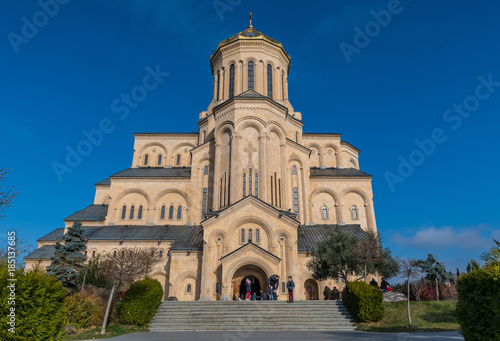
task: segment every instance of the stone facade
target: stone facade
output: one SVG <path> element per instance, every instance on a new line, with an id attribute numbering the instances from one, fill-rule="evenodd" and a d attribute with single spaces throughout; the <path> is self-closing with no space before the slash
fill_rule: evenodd
<path id="1" fill-rule="evenodd" d="M 88 257 L 115 251 L 123 247 L 156 247 L 162 250 L 163 259 L 151 275 L 163 284 L 166 296 L 175 296 L 180 300 L 214 300 L 239 295 L 242 279 L 250 277 L 265 292 L 265 280 L 272 274 L 279 274 L 283 280 L 291 274 L 296 282 L 296 297 L 302 299 L 321 299 L 324 286 L 341 288 L 344 284 L 333 281 L 315 282 L 307 266 L 311 246 L 305 242 L 313 237 L 311 227 L 338 228 L 345 226 L 362 231 L 377 231 L 372 198 L 371 176 L 359 170 L 359 150 L 341 139 L 341 134 L 303 133 L 302 114 L 294 110 L 288 99 L 288 74 L 290 67 L 290 57 L 279 42 L 257 31 L 251 27 L 220 43 L 210 59 L 213 77 L 213 98 L 206 111 L 199 113 L 198 133 L 136 133 L 131 168 L 113 175 L 95 185 L 96 191 L 93 205 L 65 219 L 66 228 L 76 220 L 81 220 L 88 231 Z M 39 239 L 39 249 L 26 259 L 28 267 L 46 261 L 52 251 L 50 247 L 65 230 L 59 229 Z M 287 299 L 280 283 L 280 299 Z M 191 241 L 194 237 L 200 239 L 198 244 Z M 182 237 L 182 229 L 190 232 Z M 149 229 L 157 234 L 148 236 Z"/>

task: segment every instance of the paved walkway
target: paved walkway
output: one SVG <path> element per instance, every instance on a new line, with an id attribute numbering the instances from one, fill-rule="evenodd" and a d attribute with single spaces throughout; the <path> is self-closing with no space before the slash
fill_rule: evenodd
<path id="1" fill-rule="evenodd" d="M 434 341 L 443 340 L 451 341 L 464 340 L 462 336 L 457 332 L 421 333 L 380 333 L 353 331 L 339 332 L 277 332 L 273 331 L 247 332 L 229 331 L 227 332 L 154 332 L 134 333 L 112 338 L 106 340 L 121 341 L 161 341 L 165 340 L 172 341 L 244 341 L 248 340 L 271 341 L 316 341 L 339 340 L 367 340 L 380 341 L 384 340 L 405 341 L 419 341 L 427 340 Z"/>

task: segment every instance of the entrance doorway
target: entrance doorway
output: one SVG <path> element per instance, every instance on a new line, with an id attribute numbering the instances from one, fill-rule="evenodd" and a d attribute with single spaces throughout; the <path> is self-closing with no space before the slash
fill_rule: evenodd
<path id="1" fill-rule="evenodd" d="M 240 288 L 239 292 L 241 298 L 241 295 L 245 296 L 246 294 L 246 281 L 247 277 L 252 283 L 251 289 L 251 293 L 256 293 L 257 296 L 261 295 L 260 294 L 261 287 L 260 282 L 256 277 L 252 276 L 247 276 L 242 279 L 240 284 Z"/>
<path id="2" fill-rule="evenodd" d="M 246 294 L 245 280 L 248 278 L 252 281 L 252 294 L 254 291 L 258 297 L 261 290 L 265 294 L 267 294 L 266 285 L 267 281 L 267 277 L 265 272 L 259 267 L 255 265 L 245 265 L 236 270 L 233 276 L 232 283 L 232 289 L 233 297 L 237 298 L 242 296 Z M 264 296 L 267 298 L 267 295 Z"/>
<path id="3" fill-rule="evenodd" d="M 318 300 L 319 298 L 318 286 L 316 281 L 312 279 L 307 279 L 304 284 L 306 300 L 310 300 L 315 299 L 313 300 Z"/>

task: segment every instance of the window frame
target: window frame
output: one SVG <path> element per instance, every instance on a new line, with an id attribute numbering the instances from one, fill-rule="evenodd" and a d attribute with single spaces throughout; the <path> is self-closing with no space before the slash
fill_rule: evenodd
<path id="1" fill-rule="evenodd" d="M 235 65 L 234 63 L 230 65 L 229 80 L 229 98 L 230 98 L 234 97 L 235 79 Z"/>

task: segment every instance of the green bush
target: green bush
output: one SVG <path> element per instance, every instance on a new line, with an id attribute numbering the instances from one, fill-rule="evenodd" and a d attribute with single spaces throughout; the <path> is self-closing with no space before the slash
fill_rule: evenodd
<path id="1" fill-rule="evenodd" d="M 94 305 L 90 299 L 79 294 L 75 294 L 72 296 L 66 297 L 65 304 L 65 309 L 68 320 L 68 324 L 72 325 L 77 329 L 82 329 L 91 326 L 94 313 L 95 309 Z"/>
<path id="2" fill-rule="evenodd" d="M 11 292 L 7 287 L 7 278 L 11 278 L 8 271 L 7 265 L 3 260 L 0 264 L 0 282 L 2 286 L 0 290 L 0 340 L 33 340 L 42 341 L 46 340 L 55 341 L 61 340 L 65 332 L 64 331 L 66 316 L 64 309 L 64 304 L 66 295 L 66 291 L 60 282 L 54 277 L 50 276 L 39 270 L 26 272 L 22 268 L 15 270 L 16 285 L 15 296 L 15 334 L 8 331 L 10 318 L 7 316 L 13 306 L 8 304 L 8 298 Z"/>
<path id="3" fill-rule="evenodd" d="M 147 278 L 133 284 L 126 293 L 119 313 L 120 317 L 120 322 L 124 324 L 133 324 L 141 326 L 148 324 L 156 312 L 162 300 L 163 294 L 163 290 L 161 285 L 156 279 Z"/>
<path id="4" fill-rule="evenodd" d="M 374 287 L 363 282 L 349 282 L 344 290 L 343 302 L 351 315 L 354 319 L 363 322 L 373 322 L 381 320 L 384 313 L 383 296 L 381 291 Z"/>
<path id="5" fill-rule="evenodd" d="M 462 333 L 466 340 L 500 340 L 500 263 L 494 263 L 481 268 L 476 268 L 467 273 L 462 274 L 458 279 L 456 285 L 458 296 L 456 311 L 457 318 L 460 324 Z"/>

